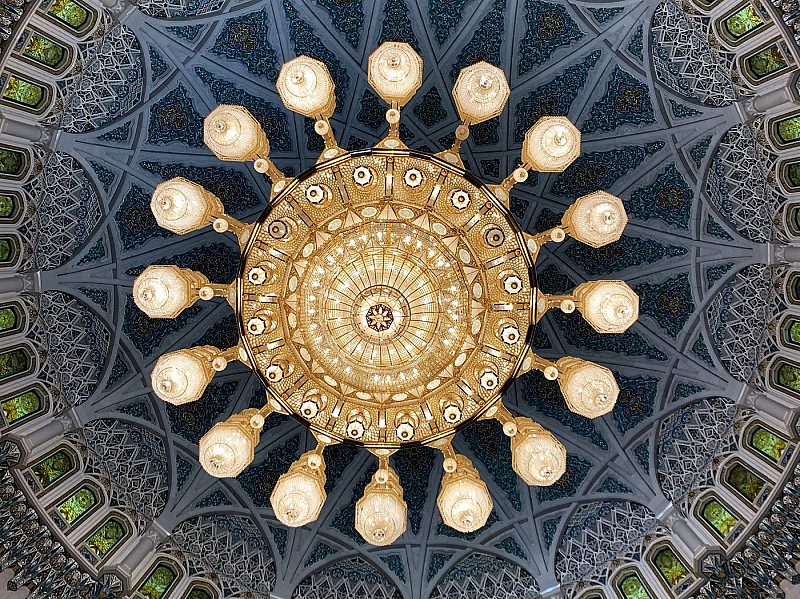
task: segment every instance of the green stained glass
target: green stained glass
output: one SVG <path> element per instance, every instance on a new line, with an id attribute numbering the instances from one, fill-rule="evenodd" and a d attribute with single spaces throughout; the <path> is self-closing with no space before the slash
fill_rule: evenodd
<path id="1" fill-rule="evenodd" d="M 683 580 L 689 573 L 687 569 L 676 555 L 672 549 L 665 547 L 656 554 L 653 561 L 658 571 L 670 587 L 673 587 Z"/>
<path id="2" fill-rule="evenodd" d="M 789 341 L 793 343 L 800 344 L 800 321 L 795 319 L 791 319 L 788 324 L 788 335 Z"/>
<path id="3" fill-rule="evenodd" d="M 45 91 L 43 87 L 35 83 L 10 75 L 6 84 L 2 97 L 8 101 L 23 105 L 28 107 L 35 108 L 40 105 L 45 95 Z"/>
<path id="4" fill-rule="evenodd" d="M 10 330 L 15 328 L 17 324 L 17 314 L 15 310 L 11 308 L 0 308 L 0 332 Z"/>
<path id="5" fill-rule="evenodd" d="M 702 516 L 723 538 L 727 538 L 739 521 L 724 507 L 717 500 L 712 500 L 703 508 Z"/>
<path id="6" fill-rule="evenodd" d="M 776 43 L 763 49 L 745 60 L 753 75 L 758 79 L 762 78 L 779 70 L 787 66 L 786 58 Z"/>
<path id="7" fill-rule="evenodd" d="M 42 487 L 46 488 L 65 476 L 72 471 L 75 466 L 71 456 L 62 450 L 60 450 L 33 466 L 32 471 L 34 475 Z"/>
<path id="8" fill-rule="evenodd" d="M 11 216 L 14 211 L 15 202 L 15 198 L 11 196 L 7 195 L 0 195 L 0 218 L 6 218 Z"/>
<path id="9" fill-rule="evenodd" d="M 11 424 L 37 412 L 41 409 L 42 405 L 41 399 L 38 393 L 34 391 L 28 391 L 19 395 L 6 399 L 1 402 L 3 416 L 7 424 Z"/>
<path id="10" fill-rule="evenodd" d="M 777 124 L 777 132 L 782 142 L 788 143 L 800 139 L 800 115 L 780 120 Z"/>
<path id="11" fill-rule="evenodd" d="M 24 163 L 24 157 L 22 153 L 14 150 L 0 149 L 0 174 L 4 174 L 15 175 L 19 174 Z"/>
<path id="12" fill-rule="evenodd" d="M 754 501 L 764 487 L 765 481 L 739 463 L 728 471 L 727 476 L 727 482 L 749 500 Z"/>
<path id="13" fill-rule="evenodd" d="M 102 559 L 122 540 L 125 535 L 125 529 L 121 523 L 116 520 L 112 519 L 106 522 L 85 541 L 87 547 L 96 558 Z"/>
<path id="14" fill-rule="evenodd" d="M 30 363 L 28 354 L 20 348 L 0 353 L 0 379 L 6 378 L 18 374 L 28 371 Z"/>
<path id="15" fill-rule="evenodd" d="M 67 524 L 73 524 L 90 510 L 97 503 L 97 499 L 93 491 L 86 487 L 82 487 L 56 507 L 57 511 Z"/>
<path id="16" fill-rule="evenodd" d="M 651 599 L 651 596 L 638 576 L 634 575 L 629 575 L 621 581 L 619 587 L 626 599 Z"/>
<path id="17" fill-rule="evenodd" d="M 76 1 L 72 0 L 55 0 L 48 11 L 49 14 L 76 30 L 81 28 L 87 21 L 89 17 L 89 11 Z"/>
<path id="18" fill-rule="evenodd" d="M 784 362 L 780 362 L 778 369 L 777 381 L 780 386 L 793 391 L 800 392 L 800 368 L 791 364 Z"/>
<path id="19" fill-rule="evenodd" d="M 0 263 L 9 261 L 12 253 L 12 245 L 11 241 L 7 238 L 0 238 Z"/>
<path id="20" fill-rule="evenodd" d="M 796 188 L 800 187 L 800 162 L 793 162 L 785 165 L 783 171 L 788 183 L 792 187 Z"/>
<path id="21" fill-rule="evenodd" d="M 150 575 L 140 588 L 139 591 L 146 599 L 162 599 L 165 595 L 176 579 L 176 573 L 170 568 L 160 564 Z"/>
<path id="22" fill-rule="evenodd" d="M 206 590 L 202 589 L 194 588 L 190 592 L 186 599 L 212 599 L 212 597 Z"/>
<path id="23" fill-rule="evenodd" d="M 751 443 L 754 448 L 776 463 L 780 461 L 788 445 L 787 441 L 781 438 L 764 428 L 760 426 L 753 431 L 751 438 Z"/>
<path id="24" fill-rule="evenodd" d="M 763 20 L 758 12 L 752 4 L 748 4 L 723 21 L 725 28 L 732 37 L 737 39 L 764 24 Z"/>
<path id="25" fill-rule="evenodd" d="M 66 48 L 50 38 L 34 32 L 30 37 L 22 52 L 23 56 L 27 57 L 47 66 L 54 67 L 58 66 L 62 61 L 66 53 Z"/>

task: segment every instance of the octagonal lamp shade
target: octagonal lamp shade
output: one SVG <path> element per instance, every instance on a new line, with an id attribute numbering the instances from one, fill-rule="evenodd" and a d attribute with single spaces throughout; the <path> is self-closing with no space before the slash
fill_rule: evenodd
<path id="1" fill-rule="evenodd" d="M 214 477 L 221 478 L 236 477 L 253 461 L 256 447 L 260 439 L 260 429 L 251 425 L 251 419 L 259 412 L 254 409 L 249 409 L 231 416 L 223 422 L 216 423 L 201 439 L 199 443 L 199 456 L 200 462 L 205 471 Z"/>
<path id="2" fill-rule="evenodd" d="M 566 449 L 553 434 L 528 418 L 518 417 L 513 419 L 517 426 L 517 433 L 511 438 L 512 466 L 514 470 L 528 485 L 549 486 L 555 483 L 564 473 L 566 469 Z"/>
<path id="3" fill-rule="evenodd" d="M 453 91 L 454 100 L 461 119 L 473 123 L 479 123 L 497 116 L 502 113 L 510 94 L 510 89 L 504 73 L 502 70 L 486 62 L 479 62 L 461 70 L 456 81 Z"/>
<path id="4" fill-rule="evenodd" d="M 267 156 L 269 152 L 269 142 L 259 123 L 248 110 L 240 106 L 226 105 L 222 104 L 216 107 L 204 120 L 204 141 L 211 151 L 220 159 L 234 161 L 248 161 Z"/>
<path id="5" fill-rule="evenodd" d="M 401 107 L 407 103 L 421 86 L 423 77 L 423 62 L 421 58 L 408 43 L 401 42 L 385 42 L 370 55 L 368 69 L 368 81 L 385 102 L 391 104 L 395 102 Z"/>
<path id="6" fill-rule="evenodd" d="M 559 373 L 558 382 L 568 407 L 573 412 L 590 419 L 599 417 L 608 413 L 613 409 L 619 394 L 619 387 L 612 373 L 608 368 L 574 357 L 560 358 L 556 363 Z"/>
<path id="7" fill-rule="evenodd" d="M 541 172 L 560 172 L 566 169 L 580 154 L 580 132 L 566 117 L 542 117 L 527 132 L 523 143 L 522 154 L 523 161 L 534 169 Z"/>
<path id="8" fill-rule="evenodd" d="M 194 304 L 199 297 L 198 291 L 202 287 L 209 284 L 207 277 L 201 273 L 169 265 L 167 266 L 149 266 L 135 279 L 133 287 L 133 295 L 136 305 L 151 318 L 175 318 L 184 310 Z"/>
<path id="9" fill-rule="evenodd" d="M 270 498 L 271 505 L 277 518 L 287 526 L 298 527 L 312 522 L 318 518 L 327 496 L 324 488 L 326 480 L 324 459 L 321 455 L 311 451 L 305 453 L 290 466 L 289 470 L 279 478 Z"/>
<path id="10" fill-rule="evenodd" d="M 390 468 L 381 468 L 374 474 L 371 482 L 366 487 L 363 495 L 356 504 L 355 519 L 355 528 L 368 543 L 378 546 L 382 546 L 392 544 L 402 535 L 406 528 L 407 514 L 407 507 L 403 497 L 403 491 L 397 474 Z"/>
<path id="11" fill-rule="evenodd" d="M 627 216 L 622 200 L 604 191 L 597 191 L 579 198 L 565 211 L 562 223 L 574 238 L 581 242 L 596 248 L 600 247 L 618 240 L 621 236 L 628 222 Z"/>
<path id="12" fill-rule="evenodd" d="M 599 333 L 621 333 L 625 331 L 637 320 L 639 311 L 639 297 L 624 281 L 590 281 L 580 285 L 574 290 L 573 295 L 578 308 L 587 322 Z"/>
<path id="13" fill-rule="evenodd" d="M 456 455 L 457 466 L 455 471 L 444 473 L 440 492 L 437 499 L 437 505 L 444 523 L 454 529 L 464 533 L 473 532 L 485 525 L 493 507 L 493 503 L 486 484 L 481 480 L 478 473 L 469 459 L 461 455 Z"/>
<path id="14" fill-rule="evenodd" d="M 151 201 L 151 209 L 159 226 L 178 234 L 185 234 L 211 224 L 216 217 L 224 213 L 224 208 L 221 201 L 213 194 L 209 192 L 199 185 L 181 177 L 177 177 L 159 184 L 156 188 Z"/>
<path id="15" fill-rule="evenodd" d="M 332 115 L 335 108 L 335 85 L 326 66 L 322 62 L 306 56 L 300 56 L 284 64 L 280 72 L 276 85 L 280 96 L 285 106 L 291 110 L 308 117 L 316 118 L 320 116 L 328 118 Z"/>
<path id="16" fill-rule="evenodd" d="M 151 375 L 152 388 L 158 397 L 165 401 L 174 405 L 181 405 L 199 400 L 215 373 L 212 363 L 213 358 L 220 353 L 218 349 L 212 346 L 199 346 L 193 348 L 183 349 L 165 354 L 158 359 Z"/>

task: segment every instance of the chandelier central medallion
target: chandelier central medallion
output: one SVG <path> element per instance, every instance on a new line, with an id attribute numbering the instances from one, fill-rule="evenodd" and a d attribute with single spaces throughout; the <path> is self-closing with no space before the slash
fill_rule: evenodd
<path id="1" fill-rule="evenodd" d="M 253 461 L 267 417 L 274 412 L 294 415 L 312 430 L 318 446 L 300 456 L 278 480 L 270 497 L 276 519 L 289 526 L 302 526 L 316 520 L 326 499 L 325 448 L 341 441 L 363 445 L 377 457 L 378 468 L 355 508 L 355 527 L 367 542 L 378 546 L 395 542 L 406 530 L 407 510 L 399 477 L 390 464 L 391 455 L 411 444 L 426 444 L 441 450 L 444 475 L 437 503 L 444 524 L 467 534 L 485 526 L 494 504 L 471 459 L 456 452 L 451 441 L 459 429 L 478 419 L 497 419 L 511 442 L 512 467 L 528 485 L 552 486 L 566 471 L 566 450 L 556 436 L 531 419 L 514 415 L 502 402 L 502 393 L 514 378 L 535 369 L 559 385 L 570 410 L 588 418 L 600 417 L 613 409 L 619 390 L 611 370 L 575 357 L 561 357 L 553 361 L 537 356 L 529 345 L 536 322 L 551 308 L 579 312 L 598 333 L 622 333 L 638 318 L 638 295 L 622 281 L 589 281 L 565 295 L 546 295 L 537 289 L 534 264 L 543 244 L 571 238 L 597 248 L 619 239 L 628 221 L 622 201 L 602 190 L 580 197 L 565 211 L 560 226 L 533 235 L 520 230 L 508 210 L 511 188 L 527 179 L 529 171 L 561 172 L 579 156 L 580 133 L 564 116 L 544 116 L 528 130 L 523 144 L 521 164 L 499 184 L 485 185 L 464 169 L 459 147 L 469 138 L 469 126 L 500 115 L 511 93 L 503 71 L 483 61 L 465 68 L 458 76 L 452 95 L 462 122 L 456 129 L 452 146 L 436 155 L 407 148 L 399 136 L 400 111 L 422 84 L 422 60 L 407 43 L 385 42 L 369 57 L 369 83 L 387 103 L 388 134 L 371 149 L 349 152 L 339 147 L 329 122 L 335 107 L 334 83 L 325 65 L 304 55 L 283 65 L 276 87 L 286 107 L 313 120 L 325 146 L 315 166 L 290 179 L 270 160 L 268 140 L 259 123 L 244 107 L 220 105 L 205 118 L 204 141 L 219 159 L 251 162 L 272 181 L 270 202 L 257 222 L 246 224 L 226 214 L 221 200 L 193 182 L 178 177 L 158 185 L 150 206 L 159 225 L 180 235 L 208 226 L 237 235 L 242 254 L 239 277 L 230 284 L 212 283 L 201 273 L 172 266 L 149 266 L 133 283 L 135 303 L 151 318 L 173 318 L 197 301 L 224 297 L 235 310 L 240 324 L 240 342 L 228 349 L 204 346 L 170 352 L 157 360 L 151 375 L 153 392 L 176 406 L 200 400 L 215 373 L 237 359 L 256 371 L 267 387 L 264 406 L 241 411 L 214 425 L 199 441 L 199 462 L 212 477 L 237 477 Z"/>
<path id="2" fill-rule="evenodd" d="M 273 396 L 285 409 L 303 418 L 311 428 L 338 440 L 353 440 L 372 446 L 397 445 L 404 442 L 424 442 L 450 434 L 455 427 L 491 408 L 524 359 L 527 335 L 533 324 L 535 289 L 531 279 L 533 267 L 522 234 L 505 207 L 480 183 L 458 166 L 439 158 L 403 149 L 376 149 L 345 154 L 320 164 L 292 182 L 277 197 L 256 226 L 244 252 L 238 310 L 243 324 L 245 348 Z"/>

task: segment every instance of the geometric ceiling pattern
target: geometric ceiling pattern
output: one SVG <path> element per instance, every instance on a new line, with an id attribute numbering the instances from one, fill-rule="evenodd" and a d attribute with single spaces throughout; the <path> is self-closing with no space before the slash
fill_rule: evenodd
<path id="1" fill-rule="evenodd" d="M 764 264 L 774 213 L 785 199 L 767 174 L 774 160 L 742 118 L 749 91 L 734 67 L 732 54 L 708 46 L 709 18 L 688 15 L 670 0 L 604 2 L 520 0 L 286 0 L 263 3 L 228 0 L 144 0 L 113 15 L 100 11 L 98 35 L 75 46 L 83 66 L 58 84 L 46 150 L 39 150 L 41 174 L 30 187 L 37 213 L 19 229 L 31 245 L 28 270 L 42 270 L 39 290 L 24 300 L 41 327 L 30 334 L 46 352 L 40 378 L 58 390 L 58 407 L 68 414 L 66 439 L 116 509 L 130 519 L 133 537 L 148 540 L 109 559 L 131 593 L 160 557 L 174 561 L 184 577 L 208 580 L 207 596 L 297 598 L 581 597 L 585 589 L 637 599 L 698 591 L 689 572 L 668 590 L 658 587 L 651 567 L 641 590 L 616 584 L 622 565 L 640 568 L 651 548 L 667 540 L 696 573 L 678 523 L 690 521 L 699 490 L 715 487 L 721 460 L 742 450 L 741 425 L 754 413 L 739 406 L 744 386 L 756 376 L 764 327 L 782 307 L 772 293 L 775 272 Z M 630 222 L 621 240 L 599 249 L 568 241 L 543 248 L 537 268 L 538 284 L 545 293 L 562 293 L 590 278 L 625 279 L 641 297 L 641 316 L 626 334 L 599 336 L 577 314 L 549 313 L 538 326 L 533 348 L 547 359 L 573 354 L 611 367 L 622 389 L 614 412 L 593 421 L 569 412 L 555 384 L 534 371 L 515 382 L 504 401 L 510 408 L 552 430 L 568 449 L 567 474 L 552 487 L 527 487 L 512 470 L 508 441 L 495 421 L 475 423 L 455 438 L 456 449 L 472 459 L 495 500 L 487 526 L 466 535 L 443 525 L 435 506 L 443 458 L 431 448 L 408 449 L 391 457 L 408 501 L 409 529 L 394 545 L 378 548 L 365 544 L 353 525 L 355 503 L 377 467 L 369 453 L 342 444 L 326 449 L 328 499 L 317 522 L 289 530 L 275 518 L 268 499 L 277 479 L 316 440 L 288 416 L 270 415 L 253 463 L 238 479 L 214 480 L 197 464 L 197 442 L 213 423 L 249 406 L 262 406 L 264 391 L 255 375 L 235 364 L 217 375 L 200 401 L 177 408 L 158 400 L 150 388 L 150 370 L 161 353 L 194 345 L 232 346 L 237 339 L 236 321 L 224 301 L 200 302 L 174 320 L 150 320 L 132 303 L 132 281 L 148 264 L 175 264 L 201 271 L 215 282 L 229 283 L 237 274 L 239 251 L 232 238 L 201 232 L 178 237 L 158 227 L 148 207 L 154 185 L 177 175 L 199 182 L 222 199 L 228 214 L 250 222 L 266 207 L 270 183 L 246 164 L 220 163 L 203 144 L 202 119 L 219 103 L 243 104 L 260 121 L 271 142 L 271 157 L 286 174 L 298 174 L 315 163 L 322 146 L 311 121 L 284 109 L 273 84 L 282 63 L 304 53 L 326 62 L 336 83 L 337 109 L 330 121 L 341 144 L 351 150 L 369 146 L 386 134 L 383 104 L 366 83 L 367 56 L 386 39 L 408 41 L 424 59 L 424 84 L 405 110 L 400 136 L 411 147 L 435 152 L 451 144 L 458 117 L 449 92 L 460 68 L 484 59 L 504 69 L 513 91 L 504 114 L 476 126 L 461 150 L 468 170 L 495 183 L 516 167 L 524 133 L 542 114 L 566 115 L 582 132 L 582 156 L 563 173 L 537 173 L 514 189 L 510 208 L 522 228 L 533 233 L 556 225 L 574 199 L 600 187 L 624 199 Z"/>

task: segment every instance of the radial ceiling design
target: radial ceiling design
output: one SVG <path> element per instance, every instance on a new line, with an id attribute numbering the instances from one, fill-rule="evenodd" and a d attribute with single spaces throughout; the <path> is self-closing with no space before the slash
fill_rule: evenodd
<path id="1" fill-rule="evenodd" d="M 79 97 L 66 108 L 62 135 L 54 142 L 61 164 L 76 160 L 87 176 L 86 188 L 101 208 L 96 227 L 80 235 L 78 252 L 45 278 L 47 285 L 82 298 L 97 321 L 95 338 L 109 337 L 109 349 L 96 354 L 97 390 L 87 402 L 85 388 L 75 397 L 91 448 L 103 450 L 110 430 L 142 431 L 163 454 L 151 505 L 133 505 L 147 517 L 174 523 L 174 542 L 187 549 L 195 540 L 241 534 L 274 572 L 253 578 L 242 564 L 228 564 L 224 553 L 203 556 L 212 568 L 228 571 L 233 585 L 287 596 L 306 576 L 347 558 L 358 557 L 416 598 L 446 591 L 449 570 L 474 550 L 533 574 L 540 590 L 590 575 L 610 559 L 592 537 L 569 526 L 596 517 L 612 523 L 623 551 L 644 534 L 667 503 L 656 465 L 661 423 L 706 398 L 729 398 L 736 385 L 721 365 L 705 315 L 707 305 L 736 270 L 755 261 L 753 247 L 720 218 L 704 192 L 704 175 L 722 135 L 741 120 L 733 103 L 733 84 L 710 62 L 703 76 L 683 72 L 680 39 L 689 25 L 673 5 L 654 2 L 541 2 L 532 0 L 380 1 L 376 10 L 358 1 L 223 2 L 197 7 L 198 16 L 152 3 L 149 10 L 166 21 L 131 12 L 105 35 L 106 62 L 96 69 L 96 79 L 124 81 L 113 98 Z M 303 52 L 327 63 L 336 82 L 337 110 L 331 122 L 342 145 L 360 149 L 385 134 L 384 107 L 366 84 L 367 54 L 383 40 L 407 40 L 425 60 L 423 87 L 405 110 L 400 135 L 410 147 L 436 151 L 450 145 L 458 118 L 449 93 L 459 68 L 482 59 L 507 72 L 512 90 L 507 112 L 477 127 L 462 151 L 467 167 L 485 180 L 496 181 L 515 168 L 525 130 L 543 114 L 565 114 L 583 131 L 583 155 L 564 174 L 540 174 L 515 187 L 510 208 L 523 229 L 533 232 L 554 226 L 573 199 L 601 187 L 625 200 L 630 222 L 622 240 L 599 250 L 568 241 L 542 251 L 537 267 L 541 290 L 559 294 L 590 278 L 625 278 L 641 297 L 641 319 L 625 335 L 595 335 L 577 314 L 549 314 L 542 322 L 533 346 L 545 358 L 573 354 L 611 367 L 622 389 L 614 413 L 592 422 L 568 411 L 555 385 L 534 371 L 517 382 L 504 401 L 515 411 L 541 422 L 561 439 L 569 454 L 566 476 L 552 488 L 527 487 L 513 474 L 507 440 L 494 422 L 475 423 L 456 439 L 456 448 L 474 461 L 496 502 L 487 526 L 465 535 L 443 526 L 434 505 L 442 459 L 430 448 L 404 451 L 392 461 L 406 491 L 410 528 L 396 545 L 377 551 L 365 545 L 352 524 L 355 503 L 375 470 L 374 459 L 348 446 L 326 450 L 328 500 L 317 523 L 288 533 L 271 514 L 268 497 L 280 473 L 315 443 L 308 431 L 290 418 L 270 417 L 253 465 L 234 481 L 216 481 L 202 472 L 196 461 L 198 439 L 213 423 L 247 407 L 263 405 L 263 392 L 254 374 L 234 365 L 216 377 L 201 402 L 177 408 L 159 402 L 146 386 L 155 359 L 171 349 L 204 344 L 227 347 L 237 343 L 236 321 L 222 302 L 198 304 L 173 321 L 152 321 L 136 308 L 130 295 L 132 279 L 151 263 L 190 266 L 223 283 L 234 279 L 239 253 L 234 241 L 205 232 L 179 237 L 158 228 L 149 210 L 150 193 L 158 181 L 184 175 L 217 194 L 234 217 L 252 222 L 269 196 L 268 181 L 242 164 L 221 164 L 202 144 L 202 119 L 217 103 L 243 104 L 260 120 L 272 144 L 271 158 L 286 172 L 294 175 L 314 164 L 322 147 L 311 122 L 283 109 L 274 86 L 280 64 Z M 112 457 L 124 471 L 129 454 L 117 451 Z M 654 15 L 660 28 L 651 33 Z"/>

